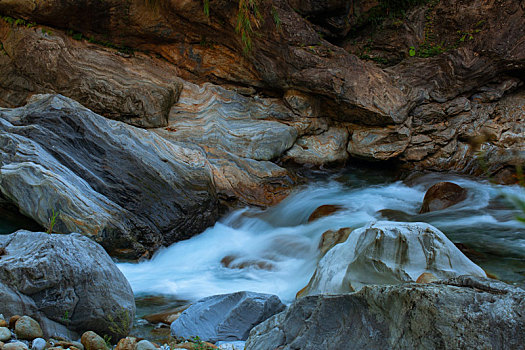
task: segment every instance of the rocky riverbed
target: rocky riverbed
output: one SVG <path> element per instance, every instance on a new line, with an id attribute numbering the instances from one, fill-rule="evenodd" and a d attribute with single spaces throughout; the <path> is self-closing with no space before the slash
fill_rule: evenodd
<path id="1" fill-rule="evenodd" d="M 525 200 L 525 5 L 520 1 L 446 0 L 387 1 L 245 0 L 182 1 L 152 0 L 0 1 L 0 315 L 0 349 L 67 349 L 241 348 L 252 349 L 471 348 L 513 349 L 523 347 L 525 262 L 523 204 Z M 135 306 L 135 300 L 169 300 L 146 315 Z"/>

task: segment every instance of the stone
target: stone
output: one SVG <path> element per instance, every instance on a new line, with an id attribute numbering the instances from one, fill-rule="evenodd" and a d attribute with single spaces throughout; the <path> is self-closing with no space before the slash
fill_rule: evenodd
<path id="1" fill-rule="evenodd" d="M 345 242 L 336 245 L 326 253 L 318 263 L 315 271 L 305 290 L 300 293 L 302 296 L 323 293 L 341 293 L 357 291 L 367 285 L 374 284 L 397 284 L 416 281 L 422 273 L 431 273 L 439 279 L 445 279 L 462 275 L 469 275 L 481 277 L 486 277 L 485 272 L 466 257 L 455 246 L 444 234 L 429 224 L 421 223 L 408 223 L 384 222 L 378 221 L 353 231 Z"/>
<path id="2" fill-rule="evenodd" d="M 202 299 L 195 303 L 182 313 L 180 317 L 171 324 L 171 332 L 172 336 L 188 339 L 198 336 L 201 340 L 210 342 L 227 341 L 246 340 L 249 332 L 253 327 L 274 314 L 282 311 L 285 307 L 278 297 L 273 295 L 242 291 L 236 293 L 212 296 Z"/>
<path id="3" fill-rule="evenodd" d="M 17 321 L 21 316 L 19 315 L 14 315 L 10 317 L 9 322 L 9 328 L 14 330 L 15 326 L 15 325 Z"/>
<path id="4" fill-rule="evenodd" d="M 4 319 L 0 319 L 0 327 L 9 327 L 9 323 Z"/>
<path id="5" fill-rule="evenodd" d="M 15 324 L 15 333 L 18 339 L 31 340 L 36 338 L 40 338 L 44 336 L 43 332 L 38 322 L 32 318 L 28 316 L 23 316 L 17 320 Z"/>
<path id="6" fill-rule="evenodd" d="M 152 343 L 147 340 L 142 340 L 137 343 L 135 350 L 155 350 L 157 349 Z"/>
<path id="7" fill-rule="evenodd" d="M 25 344 L 21 342 L 12 342 L 3 345 L 2 350 L 28 350 L 28 346 Z"/>
<path id="8" fill-rule="evenodd" d="M 318 248 L 321 252 L 321 256 L 323 256 L 332 248 L 337 244 L 342 243 L 346 241 L 353 230 L 349 228 L 343 228 L 337 231 L 329 230 L 322 234 L 321 240 L 319 243 Z"/>
<path id="9" fill-rule="evenodd" d="M 53 213 L 58 214 L 53 230 L 60 233 L 80 232 L 100 242 L 110 252 L 123 248 L 133 248 L 129 257 L 139 257 L 145 252 L 201 232 L 218 218 L 218 204 L 210 167 L 205 155 L 198 147 L 165 140 L 154 133 L 99 116 L 74 101 L 59 95 L 37 95 L 27 105 L 16 109 L 0 109 L 0 191 L 25 214 L 47 228 Z M 32 186 L 36 181 L 42 185 Z"/>
<path id="10" fill-rule="evenodd" d="M 138 342 L 137 338 L 133 337 L 126 337 L 121 339 L 120 339 L 115 348 L 115 350 L 136 350 L 136 347 Z"/>
<path id="11" fill-rule="evenodd" d="M 387 128 L 359 128 L 351 131 L 351 135 L 348 144 L 347 150 L 350 155 L 359 158 L 379 160 L 386 160 L 397 157 L 405 151 L 409 144 L 411 132 L 409 128 L 402 126 L 403 127 L 389 129 Z"/>
<path id="12" fill-rule="evenodd" d="M 113 339 L 127 335 L 131 327 L 135 312 L 135 301 L 130 285 L 122 273 L 101 246 L 92 240 L 79 234 L 62 235 L 39 232 L 18 231 L 9 235 L 0 235 L 0 244 L 6 247 L 9 255 L 0 259 L 0 294 L 4 296 L 3 301 L 0 305 L 0 312 L 7 314 L 24 314 L 39 320 L 43 331 L 46 336 L 60 335 L 66 338 L 76 338 L 75 333 L 91 330 L 112 336 Z M 20 329 L 22 320 L 28 319 L 22 316 L 16 323 L 16 329 Z"/>
<path id="13" fill-rule="evenodd" d="M 244 341 L 242 341 L 228 342 L 221 341 L 214 344 L 217 346 L 218 346 L 219 349 L 224 350 L 244 350 L 246 342 Z"/>
<path id="14" fill-rule="evenodd" d="M 86 350 L 106 350 L 109 348 L 108 347 L 104 339 L 94 332 L 92 331 L 87 331 L 82 334 L 81 341 L 82 344 Z"/>
<path id="15" fill-rule="evenodd" d="M 456 184 L 449 182 L 439 182 L 429 188 L 425 194 L 420 212 L 421 213 L 425 213 L 444 209 L 461 202 L 467 198 L 467 190 Z"/>
<path id="16" fill-rule="evenodd" d="M 46 341 L 42 338 L 36 338 L 32 340 L 31 350 L 44 350 L 46 346 Z"/>
<path id="17" fill-rule="evenodd" d="M 319 166 L 339 163 L 343 163 L 348 159 L 349 155 L 346 149 L 348 141 L 348 131 L 344 128 L 340 128 L 331 127 L 326 131 L 317 135 L 306 135 L 298 138 L 292 148 L 287 151 L 283 160 L 292 161 L 298 164 L 309 164 Z"/>
<path id="18" fill-rule="evenodd" d="M 283 99 L 288 106 L 296 113 L 303 116 L 310 117 L 318 117 L 320 113 L 320 102 L 318 98 L 309 95 L 297 90 L 292 89 L 285 92 Z"/>
<path id="19" fill-rule="evenodd" d="M 322 205 L 314 210 L 310 215 L 307 222 L 311 222 L 323 217 L 328 216 L 341 210 L 343 207 L 339 205 Z"/>
<path id="20" fill-rule="evenodd" d="M 438 281 L 438 278 L 431 273 L 423 273 L 416 279 L 416 283 L 429 283 L 433 282 Z"/>
<path id="21" fill-rule="evenodd" d="M 415 283 L 385 286 L 370 285 L 355 293 L 336 295 L 316 295 L 299 299 L 283 312 L 270 318 L 252 330 L 246 344 L 246 350 L 291 349 L 311 350 L 368 349 L 419 349 L 454 348 L 475 349 L 479 348 L 510 349 L 520 348 L 525 340 L 525 316 L 522 311 L 525 306 L 525 291 L 519 288 L 482 278 L 460 276 L 440 283 L 420 284 Z"/>
<path id="22" fill-rule="evenodd" d="M 0 341 L 5 342 L 10 340 L 12 336 L 11 333 L 11 331 L 6 327 L 0 327 Z"/>
<path id="23" fill-rule="evenodd" d="M 141 317 L 151 323 L 163 323 L 169 325 L 180 316 L 180 314 L 188 308 L 191 304 L 186 305 L 167 310 L 153 314 L 149 314 Z"/>

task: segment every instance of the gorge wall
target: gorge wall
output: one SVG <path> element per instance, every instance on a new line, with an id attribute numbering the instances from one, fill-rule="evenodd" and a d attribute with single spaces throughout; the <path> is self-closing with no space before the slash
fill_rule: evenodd
<path id="1" fill-rule="evenodd" d="M 216 216 L 215 197 L 227 203 L 238 201 L 266 207 L 283 199 L 298 180 L 287 165 L 326 166 L 357 159 L 392 162 L 408 169 L 429 170 L 450 170 L 477 175 L 487 174 L 504 183 L 516 182 L 516 167 L 524 163 L 525 155 L 525 1 L 448 0 L 408 1 L 396 6 L 383 0 L 329 1 L 302 0 L 210 1 L 208 10 L 201 1 L 87 0 L 68 2 L 56 0 L 0 0 L 0 106 L 13 108 L 25 105 L 34 94 L 60 94 L 75 100 L 99 115 L 146 129 L 170 142 L 180 143 L 199 159 L 202 172 L 197 175 L 208 187 L 207 207 Z M 173 232 L 174 226 L 197 232 L 208 221 L 182 227 L 169 221 L 165 226 L 173 238 L 186 236 Z M 155 246 L 170 243 L 150 237 Z M 141 147 L 128 149 L 127 153 L 141 152 Z M 16 203 L 16 196 L 3 194 Z"/>

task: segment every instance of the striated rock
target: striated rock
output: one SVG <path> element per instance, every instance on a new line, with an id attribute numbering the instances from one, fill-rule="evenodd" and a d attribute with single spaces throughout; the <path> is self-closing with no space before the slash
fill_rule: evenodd
<path id="1" fill-rule="evenodd" d="M 23 316 L 16 321 L 15 328 L 15 333 L 18 339 L 28 340 L 32 340 L 36 338 L 40 338 L 43 337 L 43 332 L 38 322 L 28 316 Z"/>
<path id="2" fill-rule="evenodd" d="M 277 296 L 273 295 L 250 292 L 238 292 L 236 293 L 212 296 L 202 299 L 183 312 L 180 317 L 171 324 L 171 336 L 189 339 L 196 336 L 205 341 L 215 342 L 223 340 L 225 341 L 246 340 L 249 332 L 253 327 L 273 315 L 282 311 L 285 307 Z"/>
<path id="3" fill-rule="evenodd" d="M 365 348 L 386 349 L 482 348 L 507 349 L 519 348 L 525 340 L 525 317 L 522 312 L 525 305 L 525 291 L 516 287 L 485 279 L 462 276 L 441 282 L 428 284 L 406 284 L 390 286 L 367 286 L 355 293 L 336 295 L 319 295 L 302 298 L 293 303 L 287 310 L 270 318 L 252 330 L 246 344 L 246 350 L 294 349 L 311 350 L 361 349 Z"/>
<path id="4" fill-rule="evenodd" d="M 132 248 L 132 256 L 140 256 L 144 251 L 190 237 L 215 222 L 218 215 L 217 202 L 209 164 L 201 150 L 193 146 L 167 141 L 153 133 L 103 118 L 71 100 L 59 95 L 38 95 L 24 108 L 0 110 L 0 192 L 19 207 L 22 212 L 47 228 L 53 213 L 58 214 L 54 227 L 54 232 L 79 232 L 95 239 L 110 251 L 125 248 Z M 40 186 L 30 186 L 38 182 Z"/>
<path id="5" fill-rule="evenodd" d="M 341 163 L 348 159 L 348 154 L 346 150 L 346 146 L 348 141 L 348 131 L 344 128 L 337 128 L 333 127 L 318 135 L 309 135 L 299 138 L 292 147 L 286 153 L 284 159 L 292 161 L 299 164 L 306 164 L 321 165 L 333 163 Z"/>
<path id="6" fill-rule="evenodd" d="M 320 101 L 314 97 L 297 90 L 287 90 L 283 97 L 284 102 L 297 114 L 302 116 L 311 117 L 315 117 L 319 116 L 320 112 Z"/>
<path id="7" fill-rule="evenodd" d="M 51 35 L 47 35 L 43 31 L 32 28 L 18 27 L 13 30 L 4 22 L 0 20 L 0 39 L 7 54 L 0 62 L 0 100 L 2 106 L 17 107 L 25 104 L 30 96 L 36 93 L 58 93 L 76 100 L 101 115 L 142 127 L 159 127 L 166 126 L 170 108 L 177 101 L 182 85 L 173 72 L 168 75 L 169 67 L 151 63 L 151 58 L 137 57 L 126 59 L 96 46 L 78 42 L 56 31 Z"/>
<path id="8" fill-rule="evenodd" d="M 108 349 L 108 347 L 104 339 L 94 332 L 92 331 L 88 331 L 84 333 L 83 333 L 81 338 L 81 342 L 83 346 L 84 346 L 86 350 L 104 350 Z"/>
<path id="9" fill-rule="evenodd" d="M 467 195 L 467 190 L 456 184 L 449 182 L 440 182 L 430 187 L 425 194 L 422 206 L 419 213 L 425 213 L 444 209 L 456 204 L 466 199 Z"/>
<path id="10" fill-rule="evenodd" d="M 323 217 L 328 216 L 341 210 L 343 206 L 335 205 L 322 205 L 314 210 L 308 219 L 308 222 L 311 222 Z"/>
<path id="11" fill-rule="evenodd" d="M 410 141 L 411 130 L 405 126 L 396 129 L 382 128 L 360 128 L 352 131 L 347 150 L 351 155 L 355 157 L 376 160 L 387 160 L 398 156 L 405 151 Z"/>
<path id="12" fill-rule="evenodd" d="M 45 336 L 59 335 L 67 338 L 75 338 L 75 332 L 93 330 L 116 338 L 127 335 L 131 327 L 135 311 L 134 297 L 128 282 L 109 256 L 98 244 L 80 234 L 62 235 L 19 231 L 13 234 L 0 236 L 0 245 L 5 246 L 9 254 L 0 259 L 0 291 L 3 296 L 3 302 L 0 306 L 0 313 L 9 314 L 23 313 L 39 320 Z M 28 327 L 22 327 L 22 321 L 29 319 L 25 316 L 18 319 L 15 326 L 15 331 L 26 339 L 41 335 L 29 336 L 35 332 L 21 332 Z"/>
<path id="13" fill-rule="evenodd" d="M 317 267 L 305 290 L 301 292 L 301 296 L 323 293 L 341 293 L 359 290 L 368 284 L 396 284 L 416 281 L 422 273 L 431 273 L 439 279 L 444 279 L 461 275 L 469 275 L 486 277 L 484 271 L 464 256 L 444 234 L 432 226 L 424 223 L 406 223 L 376 222 L 359 229 L 354 230 L 344 243 L 338 244 L 328 251 L 318 263 Z"/>

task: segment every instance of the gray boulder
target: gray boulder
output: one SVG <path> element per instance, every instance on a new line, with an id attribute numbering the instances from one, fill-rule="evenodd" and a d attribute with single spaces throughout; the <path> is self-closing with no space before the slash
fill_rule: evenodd
<path id="1" fill-rule="evenodd" d="M 35 97 L 24 107 L 13 109 L 0 109 L 0 193 L 19 208 L 21 212 L 30 217 L 43 226 L 48 228 L 53 212 L 59 213 L 53 230 L 60 233 L 78 232 L 96 239 L 110 252 L 123 256 L 136 257 L 151 249 L 190 237 L 214 223 L 218 216 L 218 204 L 209 163 L 201 149 L 195 146 L 165 140 L 154 133 L 101 117 L 72 100 L 59 95 L 40 95 Z"/>
<path id="2" fill-rule="evenodd" d="M 171 336 L 188 339 L 197 336 L 202 340 L 211 342 L 226 341 L 246 340 L 251 329 L 256 325 L 262 322 L 273 315 L 282 311 L 285 307 L 278 297 L 273 295 L 242 291 L 236 293 L 212 296 L 202 299 L 194 304 L 182 313 L 180 317 L 171 324 Z"/>
<path id="3" fill-rule="evenodd" d="M 429 284 L 411 284 L 383 286 L 366 286 L 358 292 L 339 295 L 316 295 L 299 299 L 284 312 L 272 317 L 252 330 L 246 344 L 246 350 L 284 350 L 299 349 L 303 350 L 378 349 L 521 349 L 525 343 L 525 290 L 487 279 L 462 276 L 442 282 Z"/>
<path id="4" fill-rule="evenodd" d="M 115 339 L 128 333 L 131 327 L 135 312 L 134 296 L 127 280 L 101 246 L 89 239 L 79 234 L 61 235 L 38 232 L 19 231 L 13 234 L 0 236 L 0 247 L 5 248 L 6 254 L 0 257 L 0 312 L 8 317 L 16 314 L 30 316 L 38 321 L 45 335 L 52 336 L 57 335 L 75 339 L 77 332 L 88 330 L 110 335 Z"/>

